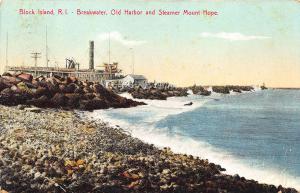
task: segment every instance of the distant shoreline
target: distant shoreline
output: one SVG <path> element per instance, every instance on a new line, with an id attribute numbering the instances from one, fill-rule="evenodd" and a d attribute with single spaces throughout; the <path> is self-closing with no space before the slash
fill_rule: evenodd
<path id="1" fill-rule="evenodd" d="M 275 88 L 270 87 L 268 88 L 273 89 L 286 90 L 300 90 L 300 88 L 296 88 L 290 87 L 292 88 L 286 87 L 287 88 L 283 87 L 273 87 Z"/>

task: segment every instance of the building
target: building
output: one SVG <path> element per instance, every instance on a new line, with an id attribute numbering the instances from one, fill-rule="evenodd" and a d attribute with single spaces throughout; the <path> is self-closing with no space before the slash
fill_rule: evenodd
<path id="1" fill-rule="evenodd" d="M 142 75 L 136 75 L 130 74 L 126 76 L 121 80 L 122 82 L 122 86 L 123 88 L 128 87 L 141 86 L 142 88 L 146 88 L 147 86 L 148 80 Z"/>
<path id="2" fill-rule="evenodd" d="M 122 78 L 109 79 L 105 80 L 104 81 L 104 86 L 108 88 L 116 88 L 120 89 L 125 88 L 132 88 L 136 86 L 139 86 L 143 88 L 147 88 L 148 86 L 148 80 L 142 75 L 135 75 L 129 74 Z"/>
<path id="3" fill-rule="evenodd" d="M 109 80 L 104 80 L 104 84 L 103 85 L 107 88 L 116 88 L 121 89 L 122 87 L 122 79 L 107 79 Z"/>

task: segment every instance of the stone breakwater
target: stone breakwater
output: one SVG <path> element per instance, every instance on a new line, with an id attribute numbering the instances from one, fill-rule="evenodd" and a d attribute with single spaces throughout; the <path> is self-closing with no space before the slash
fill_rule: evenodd
<path id="1" fill-rule="evenodd" d="M 251 86 L 236 86 L 228 85 L 226 86 L 212 86 L 212 91 L 216 93 L 226 94 L 230 94 L 231 90 L 232 92 L 241 93 L 243 91 L 248 91 L 246 92 L 253 91 L 254 91 L 254 88 Z M 193 94 L 201 95 L 206 96 L 207 96 L 211 95 L 211 91 L 209 91 L 208 92 L 207 87 L 199 86 L 194 85 L 194 86 L 188 88 L 192 90 Z M 266 89 L 266 87 L 262 87 L 262 89 Z"/>
<path id="2" fill-rule="evenodd" d="M 84 81 L 80 81 L 74 77 L 63 78 L 58 76 L 48 78 L 44 77 L 33 78 L 30 74 L 20 74 L 12 75 L 6 72 L 0 79 L 0 104 L 5 105 L 12 106 L 21 104 L 32 105 L 43 108 L 47 107 L 54 108 L 75 109 L 88 110 L 114 108 L 127 108 L 145 104 L 145 103 L 134 101 L 120 96 L 111 91 L 108 90 L 98 83 Z"/>
<path id="3" fill-rule="evenodd" d="M 46 109 L 39 113 L 20 110 L 15 107 L 0 106 L 0 191 L 17 192 L 103 192 L 107 193 L 130 192 L 222 192 L 277 193 L 293 193 L 298 191 L 290 188 L 276 187 L 272 185 L 260 184 L 253 180 L 248 180 L 237 175 L 233 176 L 222 174 L 223 168 L 204 159 L 187 155 L 175 154 L 168 148 L 160 149 L 132 137 L 124 132 L 121 128 L 108 126 L 102 122 L 92 122 L 80 116 L 77 112 Z"/>
<path id="4" fill-rule="evenodd" d="M 169 97 L 177 97 L 186 96 L 188 95 L 187 90 L 188 89 L 182 88 L 174 88 L 166 89 L 150 88 L 148 89 L 136 88 L 128 91 L 132 96 L 134 98 L 141 99 L 160 100 L 165 100 Z"/>
<path id="5" fill-rule="evenodd" d="M 213 90 L 213 92 L 223 94 L 230 94 L 230 92 L 242 93 L 244 91 L 254 91 L 254 88 L 250 86 L 229 86 L 231 85 L 225 86 L 212 86 L 212 91 L 207 90 L 208 87 L 194 85 L 190 87 L 184 88 L 177 87 L 173 88 L 162 88 L 164 89 L 156 88 L 152 88 L 144 89 L 139 87 L 130 89 L 127 89 L 119 91 L 118 90 L 115 92 L 129 92 L 132 96 L 133 98 L 140 99 L 161 100 L 165 100 L 169 97 L 180 97 L 187 96 L 188 94 L 188 90 L 190 89 L 193 93 L 194 94 L 205 96 L 210 96 Z M 262 87 L 262 89 L 266 89 L 266 87 Z"/>

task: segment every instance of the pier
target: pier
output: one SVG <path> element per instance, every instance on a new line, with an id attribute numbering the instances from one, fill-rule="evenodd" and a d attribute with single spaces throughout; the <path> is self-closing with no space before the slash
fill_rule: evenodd
<path id="1" fill-rule="evenodd" d="M 6 70 L 9 72 L 22 73 L 27 73 L 31 74 L 36 77 L 42 76 L 46 77 L 50 77 L 54 75 L 58 75 L 62 77 L 66 77 L 71 76 L 75 77 L 81 80 L 86 80 L 94 82 L 98 82 L 102 83 L 105 80 L 109 79 L 112 76 L 108 72 L 91 70 L 89 69 L 79 70 L 72 68 L 65 68 L 45 67 L 20 67 L 8 66 Z"/>

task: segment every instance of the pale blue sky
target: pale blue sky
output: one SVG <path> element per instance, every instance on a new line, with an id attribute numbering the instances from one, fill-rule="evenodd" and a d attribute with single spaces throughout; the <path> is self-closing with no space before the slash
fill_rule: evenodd
<path id="1" fill-rule="evenodd" d="M 112 60 L 119 62 L 125 73 L 130 73 L 131 65 L 131 54 L 129 48 L 133 46 L 135 53 L 135 72 L 144 74 L 151 80 L 171 81 L 179 85 L 186 85 L 195 83 L 202 84 L 258 84 L 264 82 L 273 86 L 300 86 L 300 3 L 295 0 L 250 0 L 246 1 L 228 0 L 193 1 L 187 0 L 178 1 L 136 0 L 120 1 L 82 0 L 2 0 L 1 10 L 1 43 L 1 58 L 0 63 L 3 68 L 5 61 L 6 32 L 9 32 L 9 65 L 33 65 L 33 61 L 30 57 L 30 52 L 35 51 L 45 53 L 45 29 L 48 25 L 48 40 L 50 65 L 56 62 L 63 67 L 65 57 L 74 57 L 84 67 L 88 67 L 88 40 L 95 40 L 95 61 L 97 65 L 108 61 L 108 42 L 105 38 L 107 33 L 111 32 L 111 44 Z M 213 18 L 198 16 L 79 16 L 75 14 L 77 8 L 84 9 L 96 9 L 109 10 L 113 9 L 168 10 L 202 10 L 206 9 L 218 11 L 219 15 Z M 31 9 L 45 8 L 52 9 L 68 9 L 70 15 L 64 16 L 26 16 L 17 14 L 20 8 Z M 39 65 L 45 65 L 45 58 L 40 58 Z"/>

